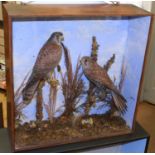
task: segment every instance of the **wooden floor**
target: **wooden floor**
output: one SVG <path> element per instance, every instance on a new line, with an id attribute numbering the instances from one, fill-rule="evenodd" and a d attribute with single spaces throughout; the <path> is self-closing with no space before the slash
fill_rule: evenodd
<path id="1" fill-rule="evenodd" d="M 149 133 L 150 137 L 149 147 L 148 148 L 148 152 L 151 153 L 155 152 L 155 105 L 149 103 L 143 102 L 144 103 L 140 103 L 138 107 L 137 120 L 145 130 Z"/>

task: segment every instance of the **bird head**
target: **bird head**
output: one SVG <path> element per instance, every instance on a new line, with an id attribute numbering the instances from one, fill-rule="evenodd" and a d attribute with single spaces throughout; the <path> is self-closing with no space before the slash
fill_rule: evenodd
<path id="1" fill-rule="evenodd" d="M 92 67 L 94 62 L 93 61 L 90 57 L 86 56 L 85 56 L 81 58 L 80 62 L 84 70 L 85 69 L 91 68 L 91 65 Z"/>
<path id="2" fill-rule="evenodd" d="M 64 41 L 64 37 L 62 32 L 55 32 L 53 33 L 52 33 L 51 37 L 52 41 L 54 41 L 59 44 L 61 44 L 62 41 Z"/>

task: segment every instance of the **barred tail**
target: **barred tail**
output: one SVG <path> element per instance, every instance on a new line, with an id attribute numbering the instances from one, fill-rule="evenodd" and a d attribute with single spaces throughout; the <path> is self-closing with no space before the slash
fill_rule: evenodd
<path id="1" fill-rule="evenodd" d="M 27 84 L 23 90 L 22 92 L 23 98 L 23 103 L 27 105 L 30 103 L 33 98 L 37 88 L 38 88 L 39 82 L 38 80 L 34 80 L 31 78 L 30 78 Z"/>
<path id="2" fill-rule="evenodd" d="M 116 93 L 112 91 L 112 95 L 116 108 L 117 106 L 118 111 L 122 112 L 120 113 L 123 114 L 127 111 L 126 99 L 120 94 L 116 94 Z"/>

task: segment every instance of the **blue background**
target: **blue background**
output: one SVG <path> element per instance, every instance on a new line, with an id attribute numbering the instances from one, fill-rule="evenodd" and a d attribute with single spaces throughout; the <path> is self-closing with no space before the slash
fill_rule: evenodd
<path id="1" fill-rule="evenodd" d="M 68 48 L 70 52 L 74 68 L 75 68 L 77 61 L 78 57 L 89 56 L 91 51 L 92 36 L 96 36 L 98 44 L 100 45 L 98 55 L 98 63 L 103 66 L 110 57 L 115 53 L 116 56 L 115 61 L 108 73 L 112 79 L 116 78 L 115 84 L 118 85 L 120 78 L 122 63 L 124 60 L 127 71 L 122 91 L 122 93 L 127 100 L 128 104 L 128 109 L 127 113 L 123 116 L 129 126 L 132 127 L 132 123 L 134 115 L 137 97 L 137 94 L 140 80 L 144 55 L 146 47 L 149 28 L 150 22 L 150 17 L 124 18 L 119 17 L 117 18 L 106 18 L 102 20 L 82 20 L 54 21 L 17 21 L 13 22 L 13 55 L 14 77 L 14 89 L 15 93 L 26 75 L 32 68 L 35 62 L 38 53 L 43 44 L 44 44 L 52 33 L 56 31 L 60 31 L 63 32 L 65 39 L 64 43 Z M 31 103 L 23 110 L 27 117 L 26 121 L 35 119 L 35 106 L 36 102 L 34 98 Z M 63 97 L 62 92 L 60 86 L 59 87 L 57 102 L 57 108 L 63 105 Z M 48 101 L 48 93 L 49 87 L 47 83 L 44 88 L 44 100 L 46 104 Z M 65 73 L 64 60 L 63 57 L 60 63 L 63 72 Z M 44 118 L 47 119 L 47 114 L 44 108 Z M 60 75 L 56 73 L 57 78 L 60 79 Z M 86 87 L 87 88 L 88 83 L 85 79 Z M 83 104 L 84 99 L 79 102 Z"/>

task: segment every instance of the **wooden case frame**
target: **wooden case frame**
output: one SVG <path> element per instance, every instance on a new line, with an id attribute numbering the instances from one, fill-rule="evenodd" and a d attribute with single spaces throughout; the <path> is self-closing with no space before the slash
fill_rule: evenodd
<path id="1" fill-rule="evenodd" d="M 108 17 L 127 16 L 132 16 L 130 17 L 139 16 L 149 16 L 151 17 L 151 21 L 147 43 L 147 47 L 146 49 L 144 61 L 142 74 L 140 84 L 138 95 L 137 103 L 139 102 L 141 89 L 142 88 L 143 78 L 147 56 L 149 52 L 149 45 L 150 41 L 153 22 L 153 18 L 154 18 L 153 14 L 135 6 L 131 5 L 122 4 L 116 5 L 103 4 L 79 5 L 24 5 L 8 4 L 4 4 L 3 7 L 4 30 L 5 34 L 5 48 L 6 68 L 7 90 L 8 115 L 8 126 L 11 143 L 12 151 L 24 151 L 24 149 L 22 150 L 16 150 L 15 147 L 15 117 L 14 98 L 14 94 L 13 87 L 14 89 L 13 76 L 13 61 L 12 56 L 13 58 L 12 51 L 13 47 L 12 38 L 12 23 L 13 21 L 40 20 L 45 19 L 49 20 L 53 20 L 58 19 L 56 20 L 67 19 L 83 19 L 100 18 L 108 16 Z M 135 122 L 135 118 L 137 110 L 137 105 L 136 107 L 136 111 L 134 117 L 133 127 L 132 131 L 134 130 Z M 49 147 L 51 146 L 45 146 L 41 146 L 37 148 Z M 32 147 L 33 148 L 27 148 L 30 149 L 37 149 Z M 85 141 L 89 141 L 87 140 L 82 140 Z"/>

